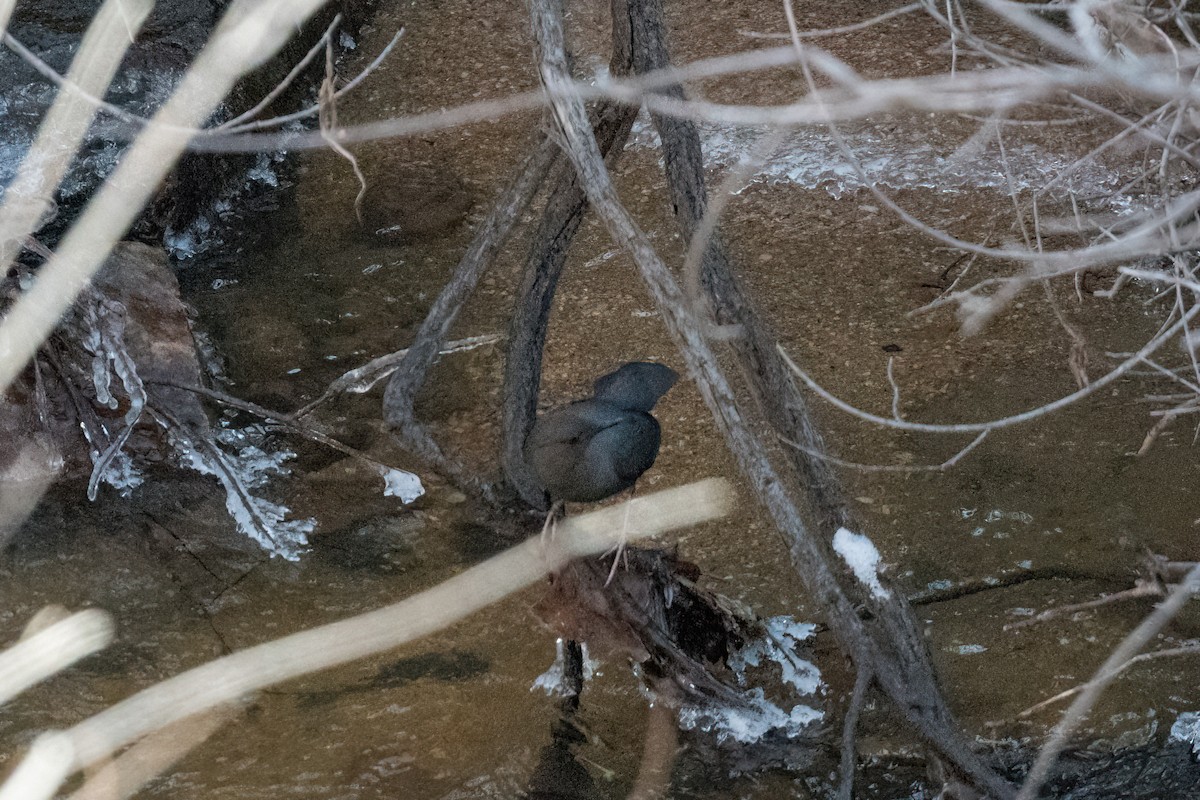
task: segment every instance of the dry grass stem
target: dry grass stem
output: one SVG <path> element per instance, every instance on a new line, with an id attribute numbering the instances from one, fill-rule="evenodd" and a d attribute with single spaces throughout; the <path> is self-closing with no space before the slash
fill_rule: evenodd
<path id="1" fill-rule="evenodd" d="M 86 91 L 78 84 L 65 77 L 27 48 L 11 34 L 5 33 L 3 37 L 3 43 L 36 71 L 61 90 L 72 93 L 92 106 L 130 125 L 134 131 L 155 123 L 151 120 L 132 113 L 93 94 Z M 178 133 L 194 134 L 197 129 L 180 126 L 167 126 L 160 122 L 159 126 L 168 127 Z"/>
<path id="2" fill-rule="evenodd" d="M 110 615 L 97 609 L 88 609 L 72 615 L 20 641 L 0 654 L 0 706 L 31 686 L 53 675 L 82 658 L 106 647 L 114 636 L 114 627 Z"/>
<path id="3" fill-rule="evenodd" d="M 230 121 L 211 128 L 202 128 L 171 125 L 137 115 L 109 102 L 67 77 L 62 75 L 9 34 L 4 34 L 2 41 L 36 71 L 62 90 L 69 92 L 88 104 L 127 124 L 133 132 L 155 125 L 197 137 L 231 135 L 279 127 L 288 123 L 319 115 L 320 103 L 297 111 L 261 120 L 252 120 L 253 115 L 259 113 L 281 94 L 309 62 L 308 55 L 275 87 L 250 110 Z M 402 28 L 381 51 L 372 62 L 350 81 L 334 92 L 333 97 L 338 100 L 352 91 L 381 65 L 405 34 Z M 309 53 L 319 53 L 327 41 L 323 36 Z M 202 149 L 193 143 L 189 148 L 196 150 Z M 280 134 L 286 137 L 295 134 Z"/>
<path id="4" fill-rule="evenodd" d="M 1149 597 L 1162 597 L 1167 589 L 1157 581 L 1140 580 L 1133 588 L 1113 593 L 1085 602 L 1054 607 L 1040 613 L 1033 617 L 1004 625 L 1002 630 L 1009 631 L 1029 627 L 1054 619 L 1128 600 Z"/>
<path id="5" fill-rule="evenodd" d="M 381 461 L 356 448 L 350 446 L 327 434 L 319 424 L 302 421 L 302 413 L 286 414 L 273 411 L 254 403 L 237 398 L 221 392 L 203 387 L 172 383 L 157 384 L 185 390 L 214 400 L 228 406 L 246 411 L 267 421 L 275 422 L 287 429 L 310 440 L 324 445 L 355 459 L 384 478 L 386 485 L 388 474 L 395 470 L 405 472 L 407 471 Z M 162 409 L 158 408 L 151 411 L 169 418 Z M 4 497 L 0 493 L 0 502 Z"/>
<path id="6" fill-rule="evenodd" d="M 300 419 L 337 395 L 345 393 L 360 394 L 368 392 L 380 381 L 392 375 L 403 362 L 409 351 L 408 347 L 373 359 L 361 366 L 348 371 L 330 383 L 321 395 L 292 414 L 293 418 Z M 502 334 L 484 334 L 448 342 L 437 351 L 439 356 L 471 350 L 496 343 L 504 339 Z"/>
<path id="7" fill-rule="evenodd" d="M 19 640 L 23 641 L 70 617 L 71 613 L 66 607 L 58 604 L 48 604 L 35 613 L 26 624 L 22 632 Z"/>
<path id="8" fill-rule="evenodd" d="M 70 738 L 61 732 L 50 732 L 39 735 L 32 743 L 28 752 L 0 788 L 0 800 L 50 800 L 69 775 L 74 758 L 74 752 Z"/>
<path id="9" fill-rule="evenodd" d="M 1122 665 L 1137 655 L 1170 620 L 1174 618 L 1200 587 L 1200 566 L 1192 568 L 1178 585 L 1172 588 L 1167 596 L 1112 652 L 1061 718 L 1042 747 L 1018 795 L 1016 800 L 1034 800 L 1056 759 L 1066 745 L 1069 738 L 1090 712 L 1101 694 L 1119 673 Z"/>
<path id="10" fill-rule="evenodd" d="M 679 729 L 673 703 L 660 700 L 648 704 L 648 719 L 643 738 L 643 755 L 633 787 L 627 796 L 627 800 L 666 800 L 669 796 L 672 771 L 678 756 Z"/>
<path id="11" fill-rule="evenodd" d="M 295 634 L 225 656 L 150 687 L 66 731 L 74 750 L 73 770 L 91 765 L 152 731 L 275 683 L 387 650 L 440 629 L 535 582 L 575 557 L 601 553 L 614 543 L 628 512 L 628 536 L 637 538 L 703 522 L 728 512 L 732 492 L 725 480 L 711 479 L 632 500 L 630 509 L 615 506 L 560 522 L 556 539 L 548 544 L 536 536 L 422 593 L 385 608 Z"/>
<path id="12" fill-rule="evenodd" d="M 15 8 L 16 0 L 0 0 L 0 32 L 6 31 L 12 12 Z"/>
<path id="13" fill-rule="evenodd" d="M 796 32 L 795 36 L 802 39 L 829 37 L 866 29 L 889 19 L 918 11 L 923 8 L 923 3 L 915 2 L 896 8 L 859 22 L 835 27 L 820 29 L 809 29 Z M 793 35 L 782 33 L 763 33 L 739 30 L 738 34 L 753 39 L 788 39 Z"/>
<path id="14" fill-rule="evenodd" d="M 362 202 L 367 190 L 367 182 L 355 156 L 337 141 L 334 132 L 338 127 L 337 118 L 337 102 L 334 84 L 333 51 L 332 42 L 326 42 L 326 61 L 325 76 L 319 91 L 319 128 L 322 135 L 332 150 L 349 162 L 360 187 L 354 201 L 354 208 L 357 221 L 362 225 Z"/>
<path id="15" fill-rule="evenodd" d="M 69 796 L 69 800 L 125 800 L 135 794 L 149 781 L 163 772 L 193 749 L 201 744 L 236 715 L 233 706 L 224 706 L 179 721 L 149 735 L 129 748 L 116 759 L 106 764 L 89 777 L 81 788 Z"/>
<path id="16" fill-rule="evenodd" d="M 823 387 L 795 364 L 780 346 L 780 352 L 795 375 L 817 395 L 835 407 L 855 417 L 884 427 L 925 433 L 977 433 L 1025 423 L 1070 406 L 1115 381 L 1132 370 L 1147 357 L 1181 332 L 1200 311 L 1200 304 L 1187 311 L 1183 318 L 1171 325 L 1161 334 L 1152 339 L 1131 357 L 1104 375 L 1071 394 L 1025 412 L 984 422 L 953 424 L 931 424 L 892 419 L 869 413 L 841 400 Z"/>
<path id="17" fill-rule="evenodd" d="M 236 126 L 225 129 L 204 129 L 197 132 L 198 137 L 213 135 L 219 130 L 224 133 L 238 133 L 277 127 L 320 114 L 320 103 L 288 114 L 276 116 L 268 119 L 244 122 Z M 370 64 L 365 67 L 360 73 L 340 88 L 333 92 L 333 100 L 340 99 L 352 91 L 379 67 L 390 54 L 404 34 L 404 29 L 400 29 Z"/>
<path id="18" fill-rule="evenodd" d="M 243 123 L 252 120 L 282 94 L 315 58 L 332 43 L 332 35 L 342 21 L 342 16 L 339 12 L 332 20 L 322 35 L 303 57 L 294 65 L 287 75 L 252 107 L 241 114 L 211 129 L 215 131 L 226 131 L 237 128 Z"/>
<path id="19" fill-rule="evenodd" d="M 78 148 L 94 116 L 95 109 L 78 94 L 65 90 L 59 92 L 40 125 L 37 137 L 27 152 L 13 180 L 5 190 L 3 204 L 0 208 L 0 274 L 4 274 L 20 251 L 26 236 L 35 232 L 47 208 L 53 208 L 55 192 Z M 130 25 L 135 30 L 139 28 L 152 7 L 152 0 L 106 0 L 87 29 L 67 77 L 85 93 L 101 94 L 107 89 L 130 44 L 128 34 Z"/>
<path id="20" fill-rule="evenodd" d="M 986 439 L 990 432 L 986 430 L 977 435 L 970 443 L 942 463 L 933 465 L 905 465 L 867 464 L 845 460 L 803 445 L 785 437 L 779 437 L 781 442 L 810 456 L 838 466 L 864 472 L 942 472 L 950 470 Z"/>
<path id="21" fill-rule="evenodd" d="M 1192 644 L 1184 646 L 1145 653 L 1135 656 L 1116 668 L 1112 676 L 1115 677 L 1129 668 L 1139 663 L 1163 658 L 1200 655 L 1200 644 Z M 1048 707 L 1071 697 L 1084 690 L 1089 684 L 1083 684 L 1059 693 L 1016 714 L 1018 719 L 1025 719 Z"/>
<path id="22" fill-rule="evenodd" d="M 10 539 L 34 510 L 43 495 L 53 482 L 56 473 L 48 468 L 40 471 L 36 478 L 20 481 L 0 481 L 0 548 L 5 547 Z M 46 463 L 46 457 L 51 454 L 36 445 L 28 445 L 17 454 L 17 463 L 25 459 L 34 458 Z"/>
<path id="23" fill-rule="evenodd" d="M 1104 88 L 1108 85 L 1089 71 L 1062 66 L 1037 70 L 1037 83 L 1033 83 L 1030 68 L 1003 68 L 967 73 L 865 81 L 823 51 L 806 48 L 806 57 L 827 73 L 833 74 L 842 86 L 823 90 L 794 103 L 774 107 L 734 105 L 673 98 L 653 92 L 676 83 L 797 65 L 795 51 L 791 46 L 748 51 L 732 55 L 701 59 L 684 66 L 665 68 L 634 78 L 608 78 L 593 83 L 571 82 L 576 94 L 586 101 L 606 99 L 646 106 L 651 112 L 699 122 L 765 127 L 809 125 L 863 119 L 886 112 L 919 110 L 933 112 L 993 113 L 998 103 L 1013 106 L 1036 103 L 1064 88 Z M 543 93 L 529 90 L 498 99 L 471 102 L 447 109 L 342 128 L 336 132 L 337 142 L 345 144 L 430 133 L 547 107 Z M 279 149 L 313 149 L 328 146 L 319 133 L 239 134 L 212 133 L 192 145 L 198 151 L 245 152 Z"/>

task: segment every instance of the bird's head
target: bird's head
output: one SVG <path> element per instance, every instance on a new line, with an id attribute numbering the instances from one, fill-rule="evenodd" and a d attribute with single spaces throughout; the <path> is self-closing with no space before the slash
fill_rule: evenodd
<path id="1" fill-rule="evenodd" d="M 675 371 L 664 365 L 650 362 L 631 362 L 625 364 L 618 369 L 597 379 L 594 385 L 594 395 L 596 399 L 606 401 L 624 409 L 647 412 L 651 411 L 658 401 L 676 382 L 679 376 Z"/>

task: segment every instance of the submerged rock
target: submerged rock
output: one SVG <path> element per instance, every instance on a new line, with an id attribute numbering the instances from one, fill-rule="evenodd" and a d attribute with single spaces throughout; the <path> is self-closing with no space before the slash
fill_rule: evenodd
<path id="1" fill-rule="evenodd" d="M 201 383 L 201 369 L 186 309 L 180 298 L 178 283 L 163 251 L 143 244 L 128 242 L 119 244 L 96 277 L 91 289 L 83 293 L 55 335 L 0 403 L 0 484 L 24 484 L 91 475 L 109 447 L 115 448 L 109 458 L 129 452 L 160 459 L 164 450 L 162 428 L 142 418 L 142 407 L 161 408 L 185 426 L 204 432 L 209 420 L 196 394 L 157 382 L 194 386 Z M 105 482 L 121 480 L 112 475 Z"/>
<path id="2" fill-rule="evenodd" d="M 140 243 L 125 242 L 118 245 L 93 282 L 94 287 L 106 296 L 123 304 L 127 313 L 125 344 L 154 403 L 169 408 L 176 418 L 192 427 L 207 428 L 208 418 L 196 394 L 163 383 L 197 386 L 202 384 L 202 373 L 186 308 L 180 297 L 179 284 L 163 251 Z"/>

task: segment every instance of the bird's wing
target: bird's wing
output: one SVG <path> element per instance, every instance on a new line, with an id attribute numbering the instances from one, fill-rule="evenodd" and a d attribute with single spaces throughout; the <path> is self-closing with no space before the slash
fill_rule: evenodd
<path id="1" fill-rule="evenodd" d="M 567 445 L 586 449 L 588 443 L 598 432 L 620 423 L 626 412 L 609 404 L 581 401 L 553 410 L 538 419 L 527 442 L 527 449 L 542 449 L 546 447 Z"/>
<path id="2" fill-rule="evenodd" d="M 591 445 L 593 449 L 602 448 L 614 472 L 621 480 L 630 484 L 653 465 L 659 449 L 661 434 L 659 423 L 651 415 L 640 412 L 625 412 L 622 418 L 596 435 Z"/>

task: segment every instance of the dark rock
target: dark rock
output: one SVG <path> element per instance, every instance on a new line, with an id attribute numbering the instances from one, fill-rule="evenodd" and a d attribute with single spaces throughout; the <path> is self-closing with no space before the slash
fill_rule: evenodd
<path id="1" fill-rule="evenodd" d="M 208 428 L 208 418 L 200 401 L 194 393 L 170 386 L 152 384 L 157 381 L 199 387 L 203 380 L 186 308 L 179 297 L 179 285 L 163 251 L 139 243 L 125 242 L 119 244 L 94 280 L 93 285 L 107 296 L 123 303 L 127 311 L 125 344 L 136 365 L 153 403 L 166 407 L 178 420 L 198 429 Z"/>
<path id="2" fill-rule="evenodd" d="M 202 382 L 200 366 L 185 307 L 179 297 L 177 282 L 163 251 L 129 241 L 118 245 L 95 279 L 94 290 L 83 295 L 58 332 L 55 343 L 39 355 L 37 363 L 21 375 L 0 404 L 0 487 L 14 487 L 51 480 L 86 476 L 92 471 L 91 446 L 81 433 L 80 422 L 103 422 L 112 432 L 120 429 L 131 402 L 116 377 L 112 379 L 114 399 L 112 406 L 96 401 L 94 349 L 106 350 L 105 344 L 85 343 L 93 330 L 80 304 L 103 306 L 105 313 L 120 314 L 123 327 L 121 346 L 137 370 L 131 380 L 143 382 L 150 405 L 163 409 L 184 424 L 203 430 L 208 428 L 208 417 L 195 393 L 152 383 L 160 380 L 194 387 Z M 161 458 L 165 450 L 160 428 L 143 418 L 126 444 L 126 451 Z"/>

